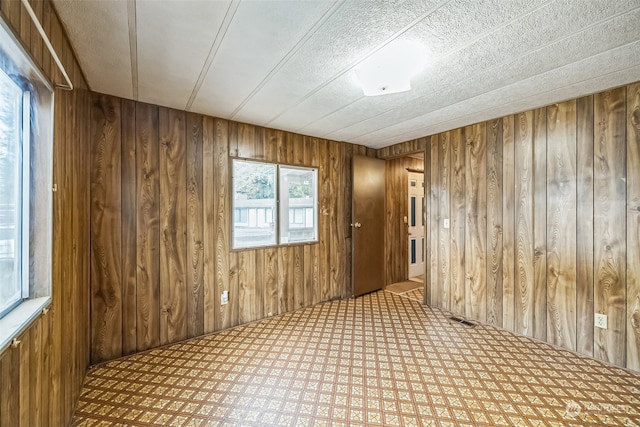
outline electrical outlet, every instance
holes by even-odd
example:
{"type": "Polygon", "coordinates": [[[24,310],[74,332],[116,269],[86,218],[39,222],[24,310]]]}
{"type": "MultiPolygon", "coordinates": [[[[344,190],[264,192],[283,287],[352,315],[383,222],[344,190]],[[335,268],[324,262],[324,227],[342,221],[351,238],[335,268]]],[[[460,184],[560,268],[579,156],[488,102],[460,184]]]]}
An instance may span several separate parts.
{"type": "Polygon", "coordinates": [[[444,223],[443,225],[445,229],[449,229],[450,227],[450,220],[448,219],[444,219],[444,223]]]}
{"type": "Polygon", "coordinates": [[[221,305],[225,305],[228,304],[229,300],[229,292],[228,290],[224,290],[221,295],[221,305]]]}
{"type": "Polygon", "coordinates": [[[595,318],[594,316],[595,323],[595,327],[597,327],[603,329],[607,329],[607,316],[604,314],[599,313],[595,313],[595,318]]]}

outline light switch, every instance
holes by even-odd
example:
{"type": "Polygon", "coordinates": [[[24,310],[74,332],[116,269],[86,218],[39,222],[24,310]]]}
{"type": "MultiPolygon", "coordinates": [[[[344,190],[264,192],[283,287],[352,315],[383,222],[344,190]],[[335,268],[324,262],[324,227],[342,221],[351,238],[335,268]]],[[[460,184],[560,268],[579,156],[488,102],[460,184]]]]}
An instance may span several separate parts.
{"type": "Polygon", "coordinates": [[[449,229],[450,227],[450,221],[447,217],[447,219],[444,219],[444,223],[443,225],[445,229],[449,229]]]}

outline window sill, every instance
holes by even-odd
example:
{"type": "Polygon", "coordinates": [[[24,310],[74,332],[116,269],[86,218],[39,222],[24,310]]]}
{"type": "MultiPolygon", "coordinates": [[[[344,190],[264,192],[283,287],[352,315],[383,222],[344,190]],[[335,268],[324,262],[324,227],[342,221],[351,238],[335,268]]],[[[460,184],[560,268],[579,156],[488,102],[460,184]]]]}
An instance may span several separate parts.
{"type": "Polygon", "coordinates": [[[0,321],[0,354],[10,345],[12,340],[25,330],[31,324],[33,320],[37,318],[44,308],[51,304],[51,297],[42,297],[25,300],[4,317],[0,321]]]}

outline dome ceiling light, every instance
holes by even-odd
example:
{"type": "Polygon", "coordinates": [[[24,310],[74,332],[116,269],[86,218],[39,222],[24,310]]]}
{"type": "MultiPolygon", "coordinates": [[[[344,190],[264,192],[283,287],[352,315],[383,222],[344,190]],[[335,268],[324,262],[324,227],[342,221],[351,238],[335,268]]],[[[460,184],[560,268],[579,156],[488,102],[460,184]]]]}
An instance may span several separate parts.
{"type": "Polygon", "coordinates": [[[375,96],[409,91],[411,87],[411,79],[425,68],[427,55],[426,48],[418,42],[409,40],[391,42],[361,62],[354,68],[355,78],[363,90],[365,96],[375,96]]]}

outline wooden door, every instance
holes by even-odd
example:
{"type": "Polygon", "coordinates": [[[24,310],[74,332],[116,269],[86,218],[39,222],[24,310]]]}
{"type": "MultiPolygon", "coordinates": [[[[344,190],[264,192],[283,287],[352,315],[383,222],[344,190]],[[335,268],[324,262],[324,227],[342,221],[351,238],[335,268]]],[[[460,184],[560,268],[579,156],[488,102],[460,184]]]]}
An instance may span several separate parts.
{"type": "Polygon", "coordinates": [[[409,214],[408,221],[408,277],[415,277],[424,274],[424,247],[425,243],[424,236],[424,173],[408,172],[408,210],[409,214]]]}
{"type": "Polygon", "coordinates": [[[354,297],[384,288],[385,274],[384,222],[385,216],[385,161],[365,156],[354,156],[352,168],[353,201],[352,212],[352,280],[354,297]]]}

